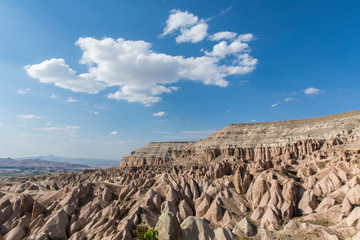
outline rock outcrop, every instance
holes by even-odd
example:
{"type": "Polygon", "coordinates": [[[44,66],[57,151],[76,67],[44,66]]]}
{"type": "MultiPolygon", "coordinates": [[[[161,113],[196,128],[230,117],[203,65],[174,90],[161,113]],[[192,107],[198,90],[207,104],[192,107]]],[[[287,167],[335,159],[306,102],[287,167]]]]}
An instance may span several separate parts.
{"type": "Polygon", "coordinates": [[[132,152],[129,156],[125,157],[121,160],[120,166],[121,168],[131,166],[155,165],[160,165],[175,159],[180,156],[184,149],[194,142],[152,142],[147,145],[132,152]]]}

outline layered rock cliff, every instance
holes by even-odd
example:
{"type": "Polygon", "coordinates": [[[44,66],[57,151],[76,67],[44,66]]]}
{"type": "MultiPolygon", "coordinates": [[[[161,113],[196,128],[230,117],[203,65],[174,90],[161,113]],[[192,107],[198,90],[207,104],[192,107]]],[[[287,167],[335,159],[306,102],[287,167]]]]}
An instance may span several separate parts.
{"type": "Polygon", "coordinates": [[[151,143],[144,147],[134,151],[130,156],[123,158],[120,167],[128,166],[151,165],[156,165],[171,161],[176,159],[176,163],[183,163],[191,161],[200,162],[204,159],[207,163],[219,157],[222,158],[233,157],[237,159],[248,161],[267,161],[275,158],[288,159],[300,159],[309,154],[322,148],[328,148],[337,145],[354,141],[360,137],[360,111],[353,111],[345,113],[315,118],[284,121],[240,124],[231,124],[203,139],[197,142],[173,142],[151,143]]]}
{"type": "Polygon", "coordinates": [[[147,145],[132,152],[129,156],[125,157],[121,160],[120,167],[134,166],[151,165],[158,165],[163,164],[172,160],[180,156],[184,149],[194,142],[152,142],[147,145]]]}

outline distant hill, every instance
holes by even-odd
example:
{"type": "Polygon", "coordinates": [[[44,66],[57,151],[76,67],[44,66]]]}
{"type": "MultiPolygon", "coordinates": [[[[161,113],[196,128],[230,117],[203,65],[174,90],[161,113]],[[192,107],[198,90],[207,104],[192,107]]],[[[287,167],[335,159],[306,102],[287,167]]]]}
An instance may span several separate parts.
{"type": "Polygon", "coordinates": [[[0,158],[0,166],[3,167],[13,167],[34,168],[48,168],[69,169],[83,169],[92,168],[92,167],[87,165],[81,164],[72,164],[65,162],[48,161],[39,159],[40,158],[33,159],[29,159],[19,160],[8,158],[0,158]]]}
{"type": "Polygon", "coordinates": [[[102,159],[82,158],[72,158],[57,156],[53,155],[50,155],[46,156],[39,156],[31,157],[15,158],[19,160],[32,159],[39,159],[47,161],[56,162],[66,162],[72,164],[79,164],[91,166],[98,168],[105,168],[117,166],[120,164],[120,160],[106,159],[102,159]]]}
{"type": "Polygon", "coordinates": [[[81,171],[85,169],[95,168],[88,165],[80,164],[72,164],[65,162],[48,161],[39,159],[38,158],[32,159],[19,160],[8,158],[0,158],[0,177],[25,176],[54,173],[61,172],[77,172],[81,171]]]}

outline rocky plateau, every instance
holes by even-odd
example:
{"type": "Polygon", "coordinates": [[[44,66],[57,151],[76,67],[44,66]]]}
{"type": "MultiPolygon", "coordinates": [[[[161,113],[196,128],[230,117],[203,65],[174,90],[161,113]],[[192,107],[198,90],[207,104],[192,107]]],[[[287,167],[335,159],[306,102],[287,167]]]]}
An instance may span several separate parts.
{"type": "Polygon", "coordinates": [[[0,183],[0,240],[41,239],[133,239],[131,232],[138,226],[146,226],[159,231],[159,240],[192,240],[259,239],[263,240],[280,239],[326,239],[335,240],[344,239],[353,240],[360,239],[360,110],[317,118],[262,123],[232,124],[197,142],[170,142],[150,143],[123,158],[119,166],[111,169],[87,170],[77,173],[68,173],[4,179],[0,183]]]}

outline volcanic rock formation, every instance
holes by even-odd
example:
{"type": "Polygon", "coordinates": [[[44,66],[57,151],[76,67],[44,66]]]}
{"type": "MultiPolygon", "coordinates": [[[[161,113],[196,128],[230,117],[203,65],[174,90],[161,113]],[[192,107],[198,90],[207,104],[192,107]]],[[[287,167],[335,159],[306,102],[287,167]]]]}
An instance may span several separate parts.
{"type": "Polygon", "coordinates": [[[123,159],[118,168],[99,170],[85,170],[81,173],[71,173],[8,179],[2,182],[0,187],[0,239],[133,239],[131,232],[137,226],[144,225],[159,231],[159,239],[360,239],[360,110],[346,113],[318,118],[278,122],[243,124],[232,124],[202,140],[197,142],[152,143],[135,151],[123,159]]]}

